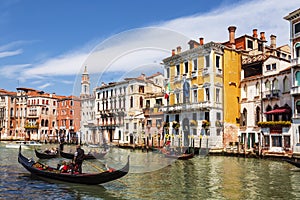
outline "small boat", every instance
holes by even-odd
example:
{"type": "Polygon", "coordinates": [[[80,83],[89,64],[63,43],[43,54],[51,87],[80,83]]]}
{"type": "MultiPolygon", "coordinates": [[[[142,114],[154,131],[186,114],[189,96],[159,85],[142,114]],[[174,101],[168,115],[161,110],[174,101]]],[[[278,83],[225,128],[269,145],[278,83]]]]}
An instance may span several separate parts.
{"type": "Polygon", "coordinates": [[[190,159],[194,157],[194,153],[186,154],[174,154],[164,153],[164,154],[166,158],[170,158],[182,160],[186,160],[190,159]]]}
{"type": "Polygon", "coordinates": [[[59,157],[59,153],[44,153],[40,152],[35,149],[35,154],[38,158],[43,159],[48,159],[55,158],[59,157]]]}
{"type": "Polygon", "coordinates": [[[285,161],[299,168],[300,168],[300,162],[294,161],[296,160],[289,159],[285,159],[285,161]]]}
{"type": "Polygon", "coordinates": [[[21,150],[21,145],[19,148],[18,161],[21,165],[33,175],[40,177],[62,181],[67,182],[83,184],[94,185],[100,184],[112,181],[120,178],[126,175],[129,171],[129,155],[126,165],[122,168],[118,170],[109,170],[99,173],[84,173],[80,174],[76,173],[61,173],[58,169],[43,164],[35,161],[31,159],[29,159],[22,155],[21,150]]]}
{"type": "MultiPolygon", "coordinates": [[[[100,153],[91,153],[85,154],[85,155],[84,159],[87,160],[96,159],[100,159],[104,157],[107,153],[108,152],[102,152],[100,153]]],[[[61,151],[60,152],[61,157],[69,159],[73,159],[74,157],[74,153],[68,153],[61,151]]]]}
{"type": "Polygon", "coordinates": [[[20,148],[18,147],[22,146],[22,148],[27,149],[34,148],[40,146],[42,146],[42,144],[35,141],[16,141],[8,144],[6,144],[6,148],[20,148]]]}

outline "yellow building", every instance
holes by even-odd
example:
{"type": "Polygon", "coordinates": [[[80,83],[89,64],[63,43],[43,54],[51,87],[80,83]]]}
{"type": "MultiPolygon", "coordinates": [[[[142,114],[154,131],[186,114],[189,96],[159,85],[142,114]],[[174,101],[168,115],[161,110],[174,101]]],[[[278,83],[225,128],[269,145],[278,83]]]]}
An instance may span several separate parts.
{"type": "Polygon", "coordinates": [[[181,52],[181,47],[177,47],[177,51],[173,50],[171,56],[163,60],[165,67],[165,90],[169,95],[167,99],[167,105],[164,106],[165,134],[166,140],[171,140],[171,145],[176,146],[184,146],[203,147],[208,144],[208,148],[222,148],[224,143],[237,140],[238,127],[237,123],[239,116],[239,95],[240,97],[239,87],[241,64],[241,54],[233,48],[228,47],[218,43],[212,42],[204,44],[203,39],[201,37],[199,43],[193,40],[189,42],[189,49],[185,51],[181,52]]]}

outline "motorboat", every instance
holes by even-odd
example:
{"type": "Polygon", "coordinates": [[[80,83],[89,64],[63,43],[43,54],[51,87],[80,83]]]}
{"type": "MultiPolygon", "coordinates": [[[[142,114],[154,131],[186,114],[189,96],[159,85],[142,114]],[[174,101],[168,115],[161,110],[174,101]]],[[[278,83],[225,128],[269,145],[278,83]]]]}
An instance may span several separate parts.
{"type": "Polygon", "coordinates": [[[6,144],[6,148],[19,148],[20,146],[24,149],[28,149],[37,147],[42,146],[42,144],[38,142],[34,141],[16,141],[6,144]]]}

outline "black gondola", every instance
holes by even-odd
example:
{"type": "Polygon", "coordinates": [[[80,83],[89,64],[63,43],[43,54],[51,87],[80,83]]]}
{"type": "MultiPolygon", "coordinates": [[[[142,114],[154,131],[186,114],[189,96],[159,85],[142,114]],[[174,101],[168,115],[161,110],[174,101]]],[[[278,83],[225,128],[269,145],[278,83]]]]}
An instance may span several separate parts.
{"type": "MultiPolygon", "coordinates": [[[[107,152],[103,152],[101,153],[97,153],[85,154],[84,159],[87,160],[96,159],[100,159],[104,157],[105,156],[107,152]]],[[[73,159],[74,157],[74,153],[69,153],[63,152],[61,151],[60,153],[61,157],[69,159],[73,159]]]]}
{"type": "Polygon", "coordinates": [[[194,154],[193,153],[189,154],[182,154],[176,155],[178,154],[172,154],[164,153],[164,154],[166,158],[170,158],[182,160],[186,160],[190,159],[194,157],[194,154]]]}
{"type": "Polygon", "coordinates": [[[55,158],[59,157],[59,154],[58,153],[54,154],[52,154],[42,153],[38,151],[35,149],[35,154],[38,158],[43,159],[48,159],[55,158]]]}
{"type": "Polygon", "coordinates": [[[285,159],[285,161],[299,168],[300,168],[300,162],[294,161],[296,160],[289,159],[285,159]]]}
{"type": "Polygon", "coordinates": [[[40,163],[34,161],[23,156],[21,152],[21,146],[19,149],[18,160],[18,162],[33,175],[46,178],[58,180],[67,182],[83,184],[94,185],[100,184],[115,180],[120,178],[126,175],[129,171],[129,155],[128,157],[127,164],[122,168],[118,170],[106,171],[105,171],[101,173],[81,173],[83,174],[60,173],[60,171],[55,168],[49,167],[40,163]]]}

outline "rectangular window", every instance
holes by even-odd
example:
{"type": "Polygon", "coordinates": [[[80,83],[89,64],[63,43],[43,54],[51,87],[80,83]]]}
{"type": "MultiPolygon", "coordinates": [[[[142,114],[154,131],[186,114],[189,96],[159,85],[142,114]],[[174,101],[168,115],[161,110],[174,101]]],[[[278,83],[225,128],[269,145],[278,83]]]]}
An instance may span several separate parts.
{"type": "Polygon", "coordinates": [[[188,73],[188,64],[187,60],[184,64],[185,69],[185,73],[188,73]]]}
{"type": "Polygon", "coordinates": [[[220,101],[220,89],[218,88],[216,88],[216,102],[219,103],[220,101]]]}
{"type": "Polygon", "coordinates": [[[70,120],[70,126],[73,126],[73,120],[70,120]]]}
{"type": "Polygon", "coordinates": [[[193,71],[197,71],[198,69],[198,64],[197,59],[194,59],[193,62],[193,71]]]}
{"type": "Polygon", "coordinates": [[[221,114],[222,113],[218,112],[216,114],[216,119],[220,121],[221,119],[221,114]]]}
{"type": "Polygon", "coordinates": [[[129,127],[129,123],[126,123],[126,128],[128,131],[129,127]]]}
{"type": "Polygon", "coordinates": [[[269,64],[270,65],[266,65],[266,70],[268,70],[266,71],[271,70],[271,65],[269,64]]]}
{"type": "Polygon", "coordinates": [[[299,34],[300,32],[300,23],[296,23],[295,25],[294,23],[294,34],[295,36],[299,34]]]}
{"type": "Polygon", "coordinates": [[[216,56],[216,68],[220,68],[220,56],[216,56]]]}
{"type": "Polygon", "coordinates": [[[134,129],[137,129],[137,123],[134,123],[134,129]]]}
{"type": "Polygon", "coordinates": [[[178,65],[180,64],[176,65],[176,75],[180,75],[180,65],[178,65]]]}
{"type": "Polygon", "coordinates": [[[211,100],[210,99],[210,97],[209,88],[205,88],[206,100],[207,101],[211,100]]]}
{"type": "Polygon", "coordinates": [[[193,102],[196,103],[197,103],[198,98],[197,95],[197,90],[193,90],[193,102]]]}
{"type": "Polygon", "coordinates": [[[262,46],[263,48],[262,43],[258,43],[258,51],[262,51],[262,49],[263,51],[262,46]]]}
{"type": "Polygon", "coordinates": [[[210,64],[209,60],[210,62],[210,58],[208,54],[206,57],[205,55],[205,64],[206,68],[209,68],[210,64]]]}
{"type": "Polygon", "coordinates": [[[193,131],[193,135],[197,135],[197,129],[194,128],[193,131]]]}
{"type": "Polygon", "coordinates": [[[276,63],[273,63],[272,66],[272,70],[276,70],[276,63]]]}
{"type": "Polygon", "coordinates": [[[192,119],[195,120],[197,120],[197,113],[193,113],[192,115],[192,119]]]}
{"type": "Polygon", "coordinates": [[[249,49],[253,49],[253,41],[251,40],[247,40],[247,46],[249,49]]]}
{"type": "Polygon", "coordinates": [[[178,93],[176,93],[176,102],[177,104],[180,103],[180,94],[178,93]]]}

